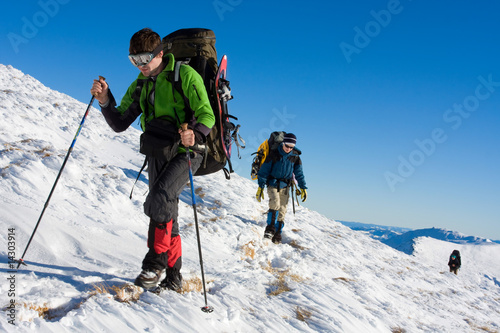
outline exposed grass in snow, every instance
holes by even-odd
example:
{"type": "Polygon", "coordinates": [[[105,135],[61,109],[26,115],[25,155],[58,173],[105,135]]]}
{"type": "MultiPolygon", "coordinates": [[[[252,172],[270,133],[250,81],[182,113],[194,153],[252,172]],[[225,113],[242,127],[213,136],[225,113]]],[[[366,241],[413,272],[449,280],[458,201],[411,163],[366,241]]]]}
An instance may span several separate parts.
{"type": "Polygon", "coordinates": [[[264,270],[269,272],[275,277],[274,281],[270,283],[271,288],[267,295],[276,296],[281,294],[293,290],[289,286],[290,281],[298,282],[302,282],[306,280],[297,274],[291,273],[289,268],[284,269],[278,268],[273,267],[270,261],[266,262],[268,263],[263,268],[264,270]]]}

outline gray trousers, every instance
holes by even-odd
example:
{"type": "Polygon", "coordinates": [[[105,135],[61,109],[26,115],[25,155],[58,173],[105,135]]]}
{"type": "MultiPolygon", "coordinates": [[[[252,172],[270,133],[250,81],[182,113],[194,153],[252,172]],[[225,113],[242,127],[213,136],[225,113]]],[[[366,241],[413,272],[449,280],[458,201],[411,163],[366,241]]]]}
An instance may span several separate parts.
{"type": "MultiPolygon", "coordinates": [[[[189,168],[187,156],[183,153],[178,153],[171,161],[167,162],[152,158],[148,158],[149,189],[149,193],[144,204],[144,210],[145,214],[154,220],[160,222],[166,222],[172,220],[177,220],[178,210],[178,198],[189,180],[189,168]]],[[[191,166],[193,175],[201,164],[203,158],[201,154],[197,153],[191,153],[191,166]]]]}
{"type": "MultiPolygon", "coordinates": [[[[180,271],[182,264],[182,254],[181,239],[179,234],[178,215],[178,208],[179,196],[189,180],[189,166],[187,157],[185,153],[179,153],[169,162],[152,158],[148,158],[149,192],[144,204],[144,212],[150,219],[147,243],[149,250],[144,259],[142,265],[142,269],[155,269],[162,270],[166,268],[174,268],[180,271]]],[[[201,154],[195,153],[191,153],[191,165],[192,171],[194,174],[201,164],[203,158],[201,154]]]]}

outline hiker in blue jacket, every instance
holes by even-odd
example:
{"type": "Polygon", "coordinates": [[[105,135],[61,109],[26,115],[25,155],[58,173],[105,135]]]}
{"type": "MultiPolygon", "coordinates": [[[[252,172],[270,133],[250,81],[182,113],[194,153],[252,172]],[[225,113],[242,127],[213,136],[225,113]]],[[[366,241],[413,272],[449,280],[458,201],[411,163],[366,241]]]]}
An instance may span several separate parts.
{"type": "Polygon", "coordinates": [[[295,147],[296,143],[296,136],[291,133],[286,133],[282,142],[277,149],[272,150],[262,165],[258,173],[258,183],[259,187],[257,192],[256,197],[259,202],[264,198],[263,188],[267,185],[267,191],[269,198],[269,208],[267,220],[267,226],[263,237],[272,239],[272,243],[281,243],[282,237],[281,233],[283,229],[285,216],[289,197],[290,187],[295,178],[299,185],[302,202],[305,202],[307,198],[306,184],[300,157],[301,151],[295,147]]]}

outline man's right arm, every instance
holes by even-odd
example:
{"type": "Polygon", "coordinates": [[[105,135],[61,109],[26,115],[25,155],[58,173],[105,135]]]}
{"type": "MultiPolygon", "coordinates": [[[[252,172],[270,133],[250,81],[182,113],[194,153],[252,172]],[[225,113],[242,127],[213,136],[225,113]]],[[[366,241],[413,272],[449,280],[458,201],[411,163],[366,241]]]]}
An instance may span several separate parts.
{"type": "Polygon", "coordinates": [[[112,94],[109,89],[108,98],[107,103],[103,104],[100,103],[102,113],[106,121],[111,128],[116,132],[121,132],[126,130],[137,118],[142,112],[140,106],[139,101],[135,101],[125,102],[127,95],[125,95],[119,108],[116,107],[116,102],[112,94]]]}
{"type": "Polygon", "coordinates": [[[116,105],[116,101],[107,84],[103,79],[95,80],[91,90],[91,92],[99,102],[103,116],[110,127],[116,132],[121,132],[127,129],[142,112],[139,101],[135,101],[132,97],[132,94],[136,86],[136,81],[131,85],[122,99],[121,105],[117,108],[116,105]]]}

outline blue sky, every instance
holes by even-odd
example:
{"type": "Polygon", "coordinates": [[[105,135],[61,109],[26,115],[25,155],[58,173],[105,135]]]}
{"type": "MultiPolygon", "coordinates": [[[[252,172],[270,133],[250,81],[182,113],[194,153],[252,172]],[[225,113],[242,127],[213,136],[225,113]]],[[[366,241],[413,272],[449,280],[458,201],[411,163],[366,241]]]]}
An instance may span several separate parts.
{"type": "Polygon", "coordinates": [[[477,236],[500,239],[500,134],[500,35],[499,4],[491,2],[393,0],[373,1],[295,1],[279,2],[236,0],[143,3],[124,1],[114,4],[98,1],[44,0],[27,2],[10,2],[1,13],[0,63],[11,65],[50,87],[88,104],[92,80],[99,75],[105,76],[114,94],[120,98],[139,72],[127,60],[129,38],[142,27],[150,27],[163,36],[179,28],[196,27],[211,28],[216,34],[218,55],[228,54],[228,74],[235,99],[230,102],[230,111],[239,117],[241,133],[248,143],[241,159],[233,158],[237,173],[249,178],[252,151],[274,130],[284,130],[295,133],[302,151],[309,196],[306,206],[334,219],[416,228],[439,227],[477,236]]]}

